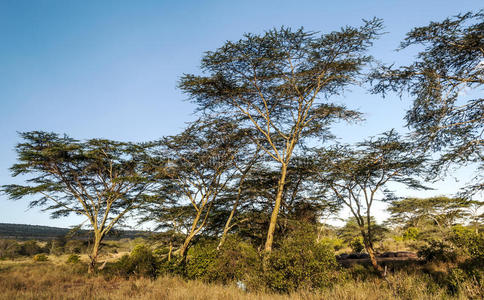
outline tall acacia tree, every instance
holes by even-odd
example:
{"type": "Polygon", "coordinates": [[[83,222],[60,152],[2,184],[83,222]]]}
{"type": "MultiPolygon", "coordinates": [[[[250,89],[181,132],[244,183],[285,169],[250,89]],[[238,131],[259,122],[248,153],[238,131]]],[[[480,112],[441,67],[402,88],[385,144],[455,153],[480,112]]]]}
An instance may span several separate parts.
{"type": "Polygon", "coordinates": [[[279,165],[280,174],[265,245],[266,253],[272,250],[273,238],[286,180],[287,168],[295,149],[302,138],[312,136],[324,136],[328,131],[330,124],[337,120],[350,120],[358,117],[358,113],[347,109],[343,106],[334,104],[328,101],[333,96],[342,93],[347,86],[357,83],[362,68],[372,59],[366,53],[382,27],[380,19],[366,20],[361,28],[346,27],[338,31],[320,35],[300,29],[295,31],[285,28],[270,30],[261,35],[247,34],[238,42],[228,42],[216,51],[206,53],[202,61],[201,68],[206,76],[185,75],[181,78],[180,87],[186,93],[199,105],[199,109],[205,111],[214,111],[244,119],[243,124],[256,130],[257,136],[256,140],[261,149],[279,165]]]}
{"type": "Polygon", "coordinates": [[[371,209],[376,200],[385,200],[388,183],[393,182],[403,184],[411,188],[420,189],[425,188],[415,177],[424,173],[423,164],[426,158],[416,153],[412,143],[406,142],[394,131],[390,131],[377,138],[362,142],[355,147],[343,146],[336,146],[332,149],[324,149],[318,152],[319,163],[315,173],[322,184],[328,187],[328,197],[333,200],[346,206],[350,210],[358,225],[367,252],[374,268],[383,274],[383,270],[376,261],[373,243],[373,230],[371,209]]]}
{"type": "Polygon", "coordinates": [[[150,153],[151,145],[128,143],[97,139],[93,139],[83,142],[53,133],[40,132],[35,131],[20,134],[24,141],[16,146],[19,161],[10,168],[13,176],[23,175],[28,176],[28,185],[5,185],[1,188],[11,199],[15,200],[29,195],[35,197],[30,203],[30,207],[40,206],[45,211],[50,211],[52,217],[57,218],[74,214],[86,217],[90,224],[92,233],[89,272],[94,272],[102,240],[128,213],[142,206],[144,202],[156,197],[157,179],[152,167],[154,159],[150,153]]]}
{"type": "Polygon", "coordinates": [[[442,155],[434,166],[435,175],[452,162],[461,165],[477,163],[479,170],[473,182],[468,188],[470,193],[484,190],[483,176],[484,172],[484,100],[482,96],[482,89],[484,82],[484,11],[475,12],[471,12],[446,19],[440,22],[431,22],[428,26],[418,27],[409,32],[399,48],[401,50],[414,46],[420,47],[415,61],[410,65],[398,67],[382,67],[374,71],[370,78],[376,82],[372,92],[385,94],[392,91],[402,94],[407,92],[413,99],[413,105],[406,115],[407,125],[415,129],[415,135],[423,146],[436,151],[440,151],[442,155]]]}

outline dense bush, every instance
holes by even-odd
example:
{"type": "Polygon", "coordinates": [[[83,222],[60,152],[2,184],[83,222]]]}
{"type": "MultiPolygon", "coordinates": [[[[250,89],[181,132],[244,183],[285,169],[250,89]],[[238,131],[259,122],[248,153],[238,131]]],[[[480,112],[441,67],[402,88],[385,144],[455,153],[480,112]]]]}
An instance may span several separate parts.
{"type": "Polygon", "coordinates": [[[458,248],[462,251],[472,259],[484,260],[484,233],[477,233],[471,229],[460,225],[452,227],[452,234],[450,238],[451,242],[458,248]]]}
{"type": "Polygon", "coordinates": [[[453,245],[446,241],[442,240],[430,240],[428,244],[424,246],[418,251],[418,255],[428,262],[436,261],[443,262],[456,262],[458,255],[453,245]]]}
{"type": "Polygon", "coordinates": [[[26,256],[31,256],[42,253],[44,252],[42,248],[42,247],[39,246],[36,241],[30,240],[32,241],[27,241],[22,244],[20,254],[26,256]]]}
{"type": "Polygon", "coordinates": [[[76,254],[73,254],[69,255],[69,256],[66,261],[67,264],[76,264],[80,263],[80,256],[76,254]]]}
{"type": "Polygon", "coordinates": [[[266,285],[270,290],[280,292],[287,292],[294,291],[300,288],[309,289],[318,289],[326,286],[330,286],[334,278],[334,273],[337,267],[334,251],[327,245],[315,242],[316,239],[310,230],[301,230],[293,233],[284,240],[278,249],[273,250],[266,258],[265,267],[263,277],[266,285]]]}
{"type": "Polygon", "coordinates": [[[189,279],[200,279],[205,281],[225,283],[233,281],[244,281],[249,279],[248,277],[257,276],[261,263],[260,257],[256,249],[250,244],[234,236],[229,236],[220,251],[216,249],[217,242],[208,242],[200,245],[196,245],[192,250],[186,265],[186,274],[189,279]]]}
{"type": "Polygon", "coordinates": [[[16,257],[20,255],[22,248],[21,244],[20,244],[14,240],[3,239],[1,240],[0,241],[0,258],[3,259],[11,259],[16,257]]]}
{"type": "Polygon", "coordinates": [[[63,249],[64,253],[69,254],[78,254],[86,252],[87,248],[87,242],[79,240],[68,240],[63,247],[63,249]]]}
{"type": "Polygon", "coordinates": [[[48,261],[48,257],[44,254],[36,254],[33,258],[33,260],[37,262],[41,262],[48,261]]]}
{"type": "Polygon", "coordinates": [[[131,275],[135,275],[152,277],[156,277],[158,268],[158,262],[151,249],[151,248],[144,244],[137,244],[134,248],[129,255],[124,255],[116,264],[116,269],[122,274],[127,276],[131,275]]]}
{"type": "Polygon", "coordinates": [[[350,241],[349,245],[353,252],[357,253],[361,253],[364,249],[363,238],[361,237],[355,237],[350,241]]]}

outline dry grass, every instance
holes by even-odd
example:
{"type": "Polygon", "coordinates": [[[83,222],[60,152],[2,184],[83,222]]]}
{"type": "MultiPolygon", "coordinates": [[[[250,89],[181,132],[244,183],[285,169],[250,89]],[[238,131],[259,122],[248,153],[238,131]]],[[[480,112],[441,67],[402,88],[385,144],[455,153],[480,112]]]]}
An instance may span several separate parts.
{"type": "MultiPolygon", "coordinates": [[[[429,290],[420,277],[402,275],[394,275],[389,279],[393,283],[392,288],[384,281],[375,278],[362,281],[349,280],[332,288],[319,293],[301,291],[290,295],[281,295],[258,293],[247,293],[232,285],[227,286],[208,284],[197,281],[186,281],[180,278],[167,276],[152,280],[144,278],[134,278],[128,279],[116,277],[89,276],[57,261],[53,262],[34,263],[30,261],[18,261],[16,262],[0,262],[0,299],[164,299],[259,299],[263,300],[276,299],[293,299],[297,300],[310,299],[451,299],[442,289],[429,290]]],[[[460,296],[454,299],[469,299],[465,296],[460,296]]]]}

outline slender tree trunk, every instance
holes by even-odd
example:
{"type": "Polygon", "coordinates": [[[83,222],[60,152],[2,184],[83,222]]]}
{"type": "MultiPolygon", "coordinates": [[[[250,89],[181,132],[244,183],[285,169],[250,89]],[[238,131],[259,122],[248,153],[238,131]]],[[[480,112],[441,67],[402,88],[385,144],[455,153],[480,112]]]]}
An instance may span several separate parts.
{"type": "Polygon", "coordinates": [[[170,242],[168,256],[168,262],[172,261],[171,260],[171,256],[173,248],[172,242],[170,242]]]}
{"type": "MultiPolygon", "coordinates": [[[[217,250],[221,250],[220,249],[223,245],[225,242],[227,234],[230,229],[230,224],[233,217],[235,213],[239,201],[239,197],[237,197],[236,201],[228,218],[225,225],[224,230],[220,239],[219,243],[217,247],[217,250]]],[[[240,187],[239,188],[240,190],[240,187]]]]}
{"type": "Polygon", "coordinates": [[[97,259],[99,252],[100,245],[101,243],[102,237],[100,234],[96,233],[95,232],[94,241],[93,248],[92,248],[90,256],[90,261],[91,259],[88,269],[88,273],[91,274],[97,271],[96,267],[97,259]]]}
{"type": "Polygon", "coordinates": [[[186,250],[188,247],[191,241],[195,235],[197,229],[196,229],[202,213],[202,208],[200,208],[200,209],[197,213],[197,215],[193,222],[191,229],[189,233],[179,251],[179,255],[183,258],[186,254],[186,250]]]}
{"type": "Polygon", "coordinates": [[[277,221],[278,216],[281,204],[287,170],[287,164],[282,162],[281,171],[281,175],[280,179],[278,183],[277,192],[274,206],[271,217],[265,245],[265,252],[271,252],[272,250],[273,239],[277,221]]]}
{"type": "Polygon", "coordinates": [[[365,249],[369,255],[370,261],[375,270],[377,270],[380,274],[380,275],[384,276],[384,272],[383,268],[379,265],[376,259],[375,253],[371,240],[367,237],[371,236],[369,234],[365,234],[364,229],[361,229],[361,231],[363,238],[365,249]]]}

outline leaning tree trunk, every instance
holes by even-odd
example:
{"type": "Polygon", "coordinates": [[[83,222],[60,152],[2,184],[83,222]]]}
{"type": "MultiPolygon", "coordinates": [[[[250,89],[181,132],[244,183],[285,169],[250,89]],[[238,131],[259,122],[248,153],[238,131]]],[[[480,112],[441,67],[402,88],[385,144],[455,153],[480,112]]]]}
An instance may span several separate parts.
{"type": "Polygon", "coordinates": [[[384,272],[383,268],[379,265],[376,259],[375,253],[371,240],[368,239],[369,234],[365,234],[364,229],[362,229],[361,233],[362,233],[365,249],[369,255],[370,261],[374,269],[378,271],[380,275],[384,276],[384,272]]]}
{"type": "Polygon", "coordinates": [[[267,237],[265,245],[265,252],[267,253],[272,251],[272,247],[274,235],[275,230],[278,216],[281,204],[287,170],[287,163],[282,163],[281,171],[281,175],[280,179],[278,183],[277,192],[276,196],[275,203],[271,216],[267,237]]]}

